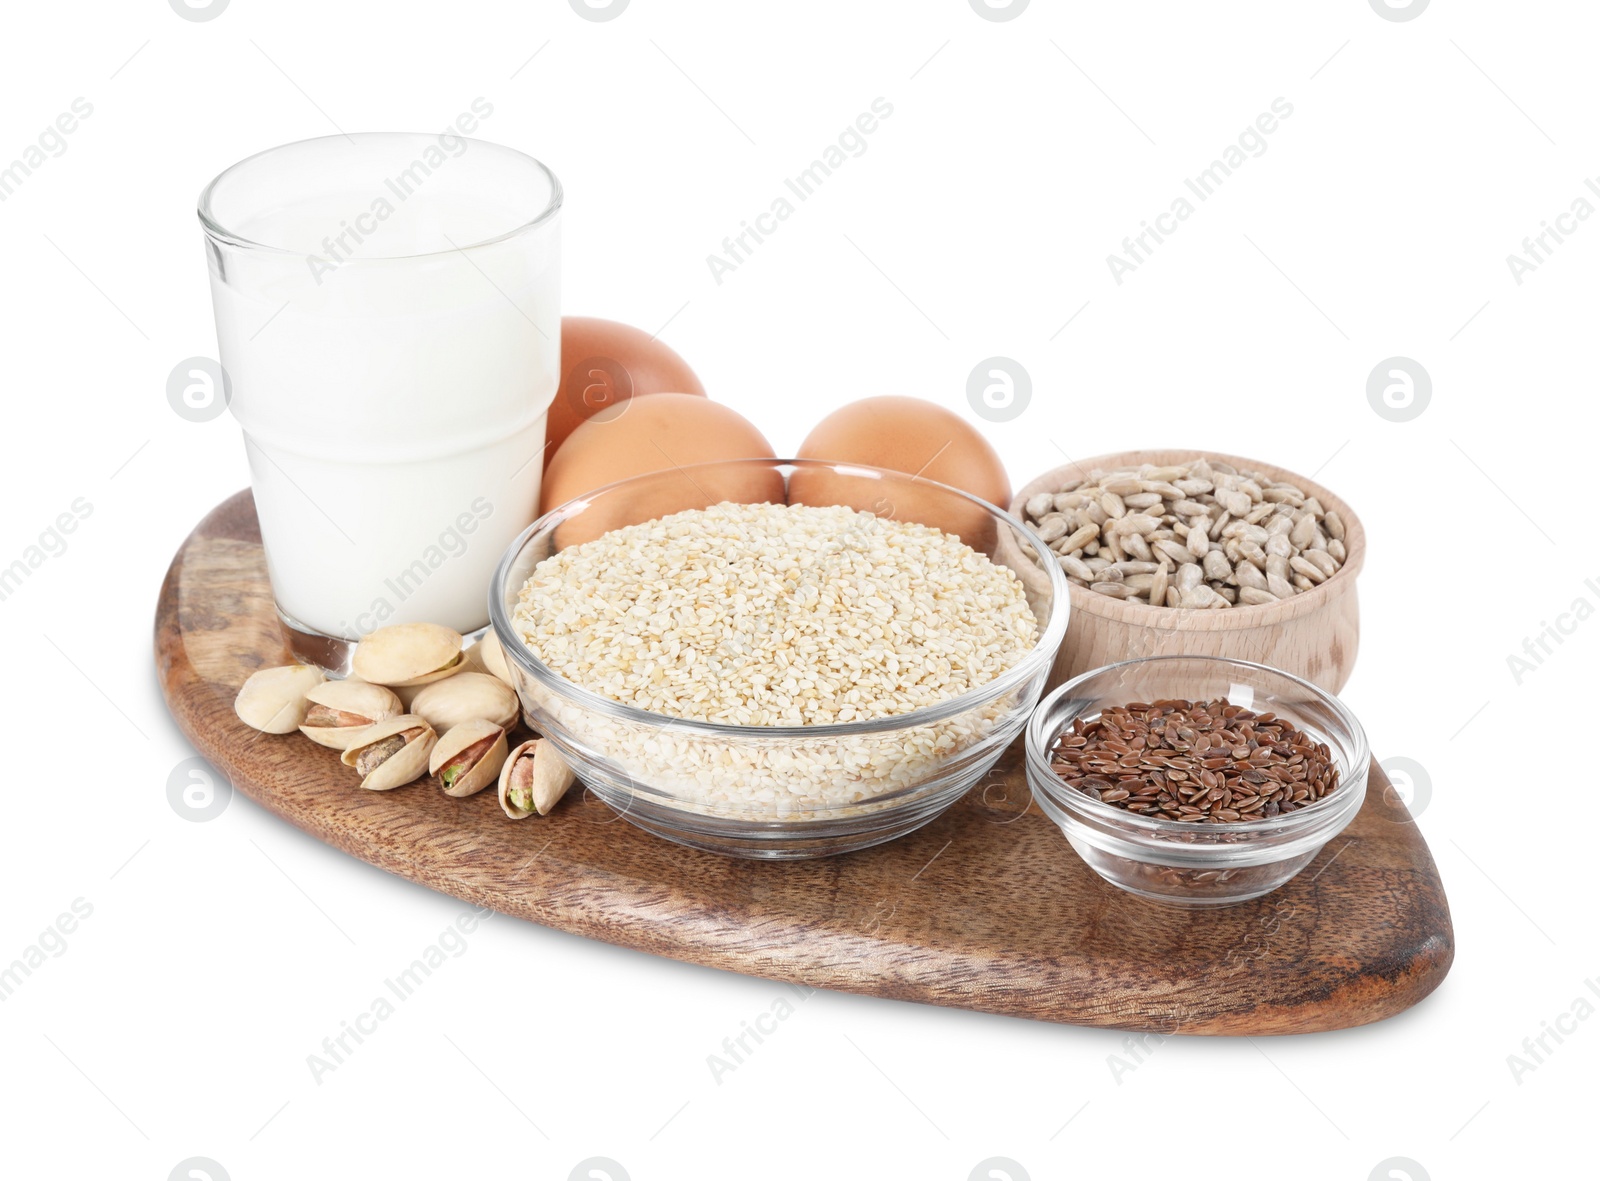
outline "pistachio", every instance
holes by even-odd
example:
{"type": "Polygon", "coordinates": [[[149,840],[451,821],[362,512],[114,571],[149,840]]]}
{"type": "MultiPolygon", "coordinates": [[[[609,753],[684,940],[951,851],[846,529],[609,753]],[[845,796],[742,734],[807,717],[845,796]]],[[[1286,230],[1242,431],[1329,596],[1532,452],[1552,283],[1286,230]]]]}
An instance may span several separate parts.
{"type": "Polygon", "coordinates": [[[326,679],[320,670],[304,664],[261,669],[251,675],[238,692],[234,705],[237,716],[247,725],[259,731],[275,734],[291,733],[303,723],[308,708],[307,694],[326,679]]]}
{"type": "Polygon", "coordinates": [[[485,633],[484,637],[464,648],[462,656],[465,666],[463,670],[493,675],[486,663],[484,657],[484,643],[489,633],[485,633]]]}
{"type": "Polygon", "coordinates": [[[407,737],[402,733],[380,740],[362,748],[356,759],[356,770],[363,776],[369,775],[391,757],[403,749],[408,741],[407,737]]]}
{"type": "Polygon", "coordinates": [[[534,739],[519,744],[508,756],[500,771],[499,784],[499,802],[506,815],[513,819],[523,819],[536,812],[546,816],[576,780],[574,774],[554,746],[546,739],[534,739]]]}
{"type": "Polygon", "coordinates": [[[441,733],[469,720],[484,719],[504,727],[512,726],[519,715],[520,707],[516,694],[501,681],[486,673],[462,672],[443,681],[423,687],[413,697],[410,708],[413,713],[422,717],[441,733]]]}
{"type": "Polygon", "coordinates": [[[462,654],[462,638],[459,633],[440,625],[424,623],[410,623],[389,626],[370,633],[359,642],[352,657],[352,670],[356,676],[370,683],[395,688],[421,685],[447,678],[461,671],[465,666],[462,654]]]}
{"type": "Polygon", "coordinates": [[[502,766],[498,783],[498,796],[500,805],[507,816],[518,821],[533,814],[534,808],[532,786],[538,739],[523,742],[511,750],[502,766]]]}
{"type": "Polygon", "coordinates": [[[341,681],[327,681],[307,693],[309,708],[300,727],[302,733],[316,743],[333,749],[344,750],[374,724],[405,712],[400,699],[389,689],[354,678],[341,681]]]}
{"type": "Polygon", "coordinates": [[[430,756],[429,773],[438,779],[445,794],[455,797],[465,797],[476,793],[495,781],[507,756],[508,747],[505,728],[485,719],[471,719],[452,727],[440,737],[430,756]]]}
{"type": "Polygon", "coordinates": [[[411,714],[401,714],[376,723],[366,729],[341,755],[341,762],[357,770],[363,776],[361,787],[370,790],[387,790],[408,784],[426,772],[438,736],[424,718],[411,714]]]}
{"type": "Polygon", "coordinates": [[[496,632],[491,628],[482,637],[467,653],[468,659],[480,670],[499,679],[509,687],[516,688],[503,647],[496,632]]]}

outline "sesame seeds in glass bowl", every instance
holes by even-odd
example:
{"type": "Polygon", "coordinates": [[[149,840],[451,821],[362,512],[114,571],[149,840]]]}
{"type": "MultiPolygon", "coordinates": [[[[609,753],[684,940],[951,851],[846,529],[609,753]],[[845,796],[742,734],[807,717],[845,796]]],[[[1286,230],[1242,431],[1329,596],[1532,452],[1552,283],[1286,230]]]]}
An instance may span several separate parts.
{"type": "Polygon", "coordinates": [[[704,505],[659,519],[650,514],[653,503],[681,504],[700,467],[628,479],[561,507],[537,521],[506,553],[491,590],[491,614],[531,724],[552,740],[589,789],[633,823],[681,843],[745,857],[811,858],[866,847],[910,832],[943,812],[987,772],[1028,718],[1066,628],[1067,598],[1059,571],[1047,596],[1027,596],[1012,572],[948,534],[892,511],[893,504],[913,505],[936,521],[980,508],[996,536],[1008,532],[1021,546],[1041,545],[1013,517],[958,490],[900,473],[810,461],[740,460],[733,464],[790,475],[805,467],[827,473],[836,505],[704,505]],[[622,525],[597,539],[561,549],[556,542],[561,526],[591,511],[622,525]]]}

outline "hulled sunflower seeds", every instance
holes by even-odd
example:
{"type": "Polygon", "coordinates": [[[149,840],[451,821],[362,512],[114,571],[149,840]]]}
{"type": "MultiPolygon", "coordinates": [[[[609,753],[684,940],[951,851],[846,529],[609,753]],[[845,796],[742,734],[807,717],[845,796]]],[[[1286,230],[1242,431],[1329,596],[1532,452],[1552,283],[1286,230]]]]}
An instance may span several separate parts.
{"type": "Polygon", "coordinates": [[[1024,509],[1027,522],[1050,547],[1070,582],[1109,596],[1161,606],[1215,609],[1264,605],[1312,589],[1337,572],[1346,559],[1346,522],[1299,486],[1217,461],[1199,458],[1183,465],[1099,470],[1057,492],[1030,497],[1024,509]],[[1136,561],[1151,565],[1149,584],[1106,576],[1106,567],[1126,567],[1136,561]]]}
{"type": "Polygon", "coordinates": [[[1272,713],[1256,713],[1218,698],[1208,702],[1169,700],[1105,708],[1094,721],[1077,720],[1058,737],[1050,755],[1053,769],[1066,784],[1100,801],[1155,818],[1184,822],[1230,823],[1268,818],[1308,807],[1335,790],[1340,780],[1328,747],[1272,713]]]}

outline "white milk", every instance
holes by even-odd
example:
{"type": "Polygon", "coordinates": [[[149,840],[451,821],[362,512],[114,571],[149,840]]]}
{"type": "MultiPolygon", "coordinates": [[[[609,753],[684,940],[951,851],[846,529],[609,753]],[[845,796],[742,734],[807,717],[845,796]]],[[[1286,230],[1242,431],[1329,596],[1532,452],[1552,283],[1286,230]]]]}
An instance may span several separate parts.
{"type": "MultiPolygon", "coordinates": [[[[243,428],[272,586],[279,608],[295,622],[330,635],[354,638],[387,622],[432,621],[466,632],[486,624],[489,580],[503,550],[536,515],[548,409],[559,385],[559,258],[555,220],[497,243],[468,247],[511,217],[504,209],[462,210],[459,194],[440,193],[432,205],[414,199],[391,224],[364,220],[367,235],[326,252],[309,245],[350,223],[336,213],[367,208],[368,190],[324,197],[311,209],[296,209],[291,228],[276,214],[270,239],[304,245],[306,250],[263,251],[210,244],[212,280],[222,363],[231,381],[231,409],[243,428]],[[400,251],[438,251],[386,258],[400,251]]],[[[235,232],[251,239],[247,223],[235,232]]]]}

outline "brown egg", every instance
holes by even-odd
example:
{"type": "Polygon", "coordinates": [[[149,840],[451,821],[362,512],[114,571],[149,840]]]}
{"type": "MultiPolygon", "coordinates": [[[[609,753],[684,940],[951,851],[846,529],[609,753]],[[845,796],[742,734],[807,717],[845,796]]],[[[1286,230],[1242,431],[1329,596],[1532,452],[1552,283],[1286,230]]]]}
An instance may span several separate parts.
{"type": "Polygon", "coordinates": [[[548,469],[556,451],[578,425],[600,411],[636,396],[671,392],[705,397],[703,385],[678,353],[638,328],[605,319],[569,316],[562,319],[561,344],[562,379],[560,389],[548,411],[544,469],[548,469]]]}
{"type": "Polygon", "coordinates": [[[784,503],[783,475],[775,468],[739,464],[685,471],[693,465],[756,457],[772,459],[775,453],[760,432],[737,412],[697,395],[665,393],[612,406],[579,425],[557,453],[544,478],[540,513],[614,482],[657,472],[659,476],[624,493],[610,494],[558,529],[554,543],[560,548],[590,540],[611,529],[725,501],[744,503],[784,503]]]}
{"type": "MultiPolygon", "coordinates": [[[[1003,508],[1010,503],[1010,485],[1003,463],[989,442],[961,416],[931,402],[909,397],[881,396],[856,401],[829,415],[812,430],[801,446],[797,457],[886,468],[957,488],[1003,508]]],[[[995,522],[983,509],[930,489],[920,489],[916,483],[897,482],[892,484],[831,472],[800,469],[790,479],[790,503],[843,504],[903,520],[924,523],[957,535],[978,551],[992,552],[996,536],[995,522]]]]}

